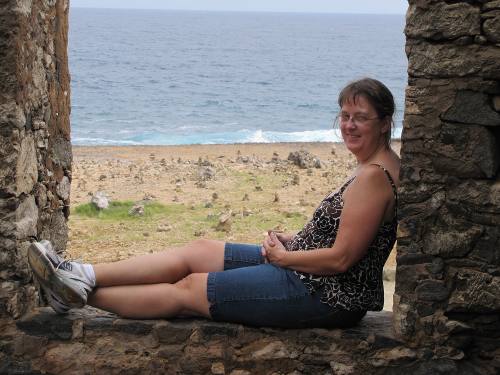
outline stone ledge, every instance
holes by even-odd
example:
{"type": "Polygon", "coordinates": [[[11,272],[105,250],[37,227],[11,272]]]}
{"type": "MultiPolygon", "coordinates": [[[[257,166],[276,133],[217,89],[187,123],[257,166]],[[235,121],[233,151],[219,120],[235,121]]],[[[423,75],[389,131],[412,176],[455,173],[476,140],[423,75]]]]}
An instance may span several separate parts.
{"type": "MultiPolygon", "coordinates": [[[[193,333],[200,331],[205,339],[210,339],[215,335],[222,335],[234,338],[248,334],[259,333],[271,333],[278,336],[282,335],[293,336],[299,333],[303,339],[305,333],[313,333],[314,337],[321,336],[346,340],[369,340],[372,344],[377,342],[377,348],[401,342],[395,338],[392,326],[392,313],[385,311],[368,313],[356,327],[345,329],[297,329],[255,328],[236,324],[220,323],[202,319],[139,320],[124,319],[113,314],[89,307],[72,310],[68,315],[57,315],[49,308],[40,308],[33,312],[26,315],[16,322],[17,327],[27,334],[34,336],[41,336],[56,340],[64,340],[79,339],[95,331],[122,334],[143,335],[154,334],[160,342],[164,342],[166,333],[182,334],[184,340],[189,339],[193,333]]],[[[168,343],[174,343],[172,339],[168,339],[168,343]]]]}
{"type": "MultiPolygon", "coordinates": [[[[346,329],[287,329],[253,328],[240,325],[193,319],[155,320],[128,320],[91,308],[76,310],[64,316],[54,314],[50,308],[40,308],[25,316],[0,334],[0,374],[24,373],[75,374],[147,374],[154,373],[177,374],[225,374],[234,375],[257,374],[401,374],[460,374],[464,364],[445,356],[437,358],[431,350],[410,348],[396,338],[393,333],[391,312],[369,313],[357,327],[346,329]]],[[[483,366],[466,362],[468,373],[493,373],[484,370],[483,366]]]]}

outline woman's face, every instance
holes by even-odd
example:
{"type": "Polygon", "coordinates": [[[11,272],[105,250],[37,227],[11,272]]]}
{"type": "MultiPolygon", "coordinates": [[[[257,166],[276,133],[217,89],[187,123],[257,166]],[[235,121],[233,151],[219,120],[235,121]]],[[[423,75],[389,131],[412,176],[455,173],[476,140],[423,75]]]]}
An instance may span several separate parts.
{"type": "Polygon", "coordinates": [[[346,102],[342,105],[341,112],[339,116],[340,127],[343,139],[346,146],[356,157],[363,159],[368,157],[374,152],[385,142],[385,133],[389,130],[388,121],[385,119],[380,119],[374,107],[370,104],[368,100],[362,96],[358,96],[355,101],[353,100],[346,102]]]}

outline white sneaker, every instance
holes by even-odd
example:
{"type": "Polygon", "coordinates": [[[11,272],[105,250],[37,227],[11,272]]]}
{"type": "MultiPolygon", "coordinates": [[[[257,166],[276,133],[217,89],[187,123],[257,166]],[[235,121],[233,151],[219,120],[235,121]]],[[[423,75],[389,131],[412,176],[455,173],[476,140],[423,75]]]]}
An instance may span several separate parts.
{"type": "Polygon", "coordinates": [[[61,314],[66,314],[72,308],[68,304],[59,299],[51,290],[42,286],[42,288],[47,298],[47,301],[50,306],[56,313],[61,314]]]}
{"type": "Polygon", "coordinates": [[[85,272],[85,265],[76,261],[66,260],[61,257],[53,248],[51,243],[47,240],[43,240],[38,243],[41,245],[41,251],[45,250],[45,254],[55,268],[74,273],[92,288],[96,287],[95,286],[95,279],[88,276],[88,272],[85,272]]]}
{"type": "Polygon", "coordinates": [[[54,251],[49,241],[33,242],[29,247],[28,256],[28,260],[34,273],[48,297],[49,304],[53,307],[56,312],[62,313],[66,312],[71,308],[83,307],[87,301],[88,295],[92,290],[95,285],[95,281],[86,276],[82,264],[64,260],[54,251]]]}

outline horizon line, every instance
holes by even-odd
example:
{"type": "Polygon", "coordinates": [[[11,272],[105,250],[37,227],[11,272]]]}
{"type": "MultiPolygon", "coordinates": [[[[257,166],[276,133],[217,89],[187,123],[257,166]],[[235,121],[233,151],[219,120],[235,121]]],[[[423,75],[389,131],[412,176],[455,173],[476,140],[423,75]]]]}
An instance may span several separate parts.
{"type": "Polygon", "coordinates": [[[218,12],[225,13],[223,12],[234,13],[280,13],[303,14],[311,14],[332,15],[336,14],[341,15],[396,15],[405,16],[405,13],[377,13],[355,12],[344,12],[340,11],[336,12],[306,11],[280,10],[246,10],[224,9],[192,9],[170,8],[150,8],[128,7],[105,7],[83,6],[70,6],[70,9],[92,9],[115,10],[145,10],[168,11],[201,12],[218,12]]]}

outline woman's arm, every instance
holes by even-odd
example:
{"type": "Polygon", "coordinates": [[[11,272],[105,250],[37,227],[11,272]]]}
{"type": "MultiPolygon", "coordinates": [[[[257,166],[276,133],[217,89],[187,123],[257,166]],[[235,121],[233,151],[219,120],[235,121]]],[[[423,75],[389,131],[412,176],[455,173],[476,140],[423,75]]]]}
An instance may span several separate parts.
{"type": "Polygon", "coordinates": [[[273,233],[263,243],[263,253],[267,258],[269,262],[280,266],[318,275],[328,275],[345,272],[362,258],[375,237],[378,230],[383,221],[385,211],[393,199],[393,195],[391,187],[384,172],[378,166],[367,166],[360,172],[346,190],[343,197],[344,203],[336,239],[332,247],[305,251],[286,251],[284,247],[273,233]]]}

